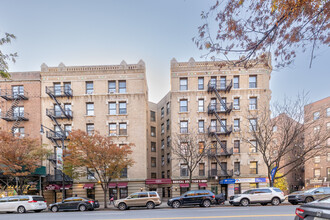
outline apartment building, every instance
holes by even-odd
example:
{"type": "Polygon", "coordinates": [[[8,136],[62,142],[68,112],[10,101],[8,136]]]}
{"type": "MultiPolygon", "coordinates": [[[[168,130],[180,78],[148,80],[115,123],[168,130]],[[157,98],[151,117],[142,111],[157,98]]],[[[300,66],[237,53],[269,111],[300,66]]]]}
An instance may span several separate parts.
{"type": "MultiPolygon", "coordinates": [[[[313,126],[310,126],[306,131],[306,137],[310,134],[316,134],[320,133],[322,136],[327,133],[329,138],[325,142],[320,144],[324,144],[327,146],[326,151],[320,151],[316,156],[305,163],[305,188],[309,188],[325,186],[330,186],[330,150],[328,147],[330,147],[330,139],[329,135],[330,131],[330,96],[321,100],[317,101],[305,106],[304,110],[305,114],[304,124],[313,123],[313,126]]],[[[308,139],[306,139],[306,143],[308,143],[308,139]]]]}
{"type": "Polygon", "coordinates": [[[33,138],[41,139],[39,129],[34,129],[40,127],[41,120],[40,105],[40,72],[13,72],[11,75],[11,79],[0,79],[0,115],[2,120],[0,120],[0,126],[1,130],[12,132],[12,133],[21,137],[27,136],[33,138]]]}
{"type": "MultiPolygon", "coordinates": [[[[252,145],[242,141],[242,134],[249,134],[250,129],[254,129],[257,124],[256,114],[258,110],[269,106],[271,92],[269,88],[269,82],[272,69],[266,58],[247,70],[241,66],[228,65],[224,62],[197,62],[192,58],[187,62],[178,62],[174,59],[171,60],[171,92],[157,105],[162,119],[157,123],[160,134],[161,143],[158,147],[161,151],[161,157],[164,157],[165,162],[161,159],[161,176],[172,178],[172,186],[164,191],[171,191],[171,196],[176,196],[185,192],[189,186],[188,174],[186,165],[179,161],[173,159],[167,164],[166,157],[173,158],[173,151],[168,152],[162,141],[166,142],[166,138],[175,135],[206,135],[212,146],[208,156],[202,159],[194,173],[192,183],[192,189],[205,188],[209,189],[216,193],[225,193],[227,197],[251,188],[267,186],[267,172],[256,144],[252,145]],[[162,110],[166,111],[167,102],[170,106],[170,113],[168,117],[162,110]],[[165,129],[167,125],[167,120],[170,120],[169,129],[165,129]],[[170,173],[169,177],[166,172],[170,173]]],[[[250,139],[251,143],[257,143],[250,139]]]]}
{"type": "MultiPolygon", "coordinates": [[[[62,63],[57,67],[48,67],[45,63],[41,67],[41,110],[42,124],[47,130],[42,139],[43,143],[54,149],[54,156],[50,157],[50,161],[47,167],[49,175],[47,179],[48,184],[44,195],[48,201],[59,201],[62,197],[60,190],[63,186],[60,172],[55,169],[55,155],[57,147],[61,145],[59,134],[63,134],[66,138],[72,129],[80,129],[92,134],[96,129],[102,135],[112,136],[115,143],[119,144],[134,144],[132,156],[136,164],[123,171],[120,179],[114,180],[109,184],[109,194],[115,195],[115,199],[127,197],[131,193],[145,189],[145,181],[147,177],[147,167],[148,113],[148,91],[145,70],[145,64],[142,60],[135,64],[128,64],[124,61],[119,65],[85,66],[66,66],[62,63]]],[[[76,180],[72,180],[65,175],[65,182],[66,196],[77,195],[96,199],[103,203],[103,192],[100,185],[96,182],[92,172],[86,168],[87,177],[76,180]]]]}

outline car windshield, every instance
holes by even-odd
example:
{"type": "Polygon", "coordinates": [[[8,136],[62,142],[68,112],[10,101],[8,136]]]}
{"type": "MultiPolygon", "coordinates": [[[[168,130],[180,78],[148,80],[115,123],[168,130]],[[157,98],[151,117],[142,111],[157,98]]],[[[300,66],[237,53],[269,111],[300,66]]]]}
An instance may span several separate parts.
{"type": "Polygon", "coordinates": [[[318,188],[314,188],[310,189],[304,192],[307,193],[311,193],[317,189],[318,188]]]}
{"type": "Polygon", "coordinates": [[[248,190],[243,193],[241,194],[250,194],[254,191],[252,190],[248,190]]]}
{"type": "Polygon", "coordinates": [[[326,198],[321,199],[317,202],[324,203],[330,203],[330,197],[326,197],[326,198]]]}

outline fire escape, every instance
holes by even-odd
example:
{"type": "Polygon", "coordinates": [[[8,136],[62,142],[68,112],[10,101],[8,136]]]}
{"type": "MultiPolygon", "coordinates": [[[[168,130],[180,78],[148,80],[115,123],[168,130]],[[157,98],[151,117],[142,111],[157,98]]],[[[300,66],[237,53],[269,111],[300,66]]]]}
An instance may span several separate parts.
{"type": "Polygon", "coordinates": [[[209,172],[209,177],[219,176],[220,178],[224,178],[233,176],[233,170],[228,170],[226,165],[221,161],[220,157],[230,157],[233,153],[233,148],[228,150],[226,142],[222,141],[221,137],[230,135],[232,131],[232,126],[228,126],[223,120],[223,115],[227,115],[231,112],[233,105],[232,103],[228,103],[221,97],[220,92],[226,93],[230,91],[232,86],[232,80],[221,80],[211,79],[208,84],[208,92],[216,95],[217,99],[213,103],[211,102],[208,106],[208,114],[216,116],[216,120],[212,120],[211,124],[208,129],[208,136],[215,138],[217,144],[210,147],[212,148],[208,150],[208,155],[210,159],[215,159],[217,163],[220,167],[220,171],[211,169],[209,172]]]}
{"type": "Polygon", "coordinates": [[[6,121],[9,122],[14,122],[12,126],[11,131],[14,135],[15,131],[19,126],[22,121],[28,121],[28,113],[24,113],[24,108],[23,106],[19,106],[23,101],[24,100],[28,100],[27,94],[29,93],[25,92],[24,91],[23,86],[16,86],[17,90],[13,87],[12,91],[11,89],[1,89],[0,92],[0,96],[7,101],[12,101],[11,105],[8,111],[1,118],[6,121]]]}
{"type": "MultiPolygon", "coordinates": [[[[46,137],[52,141],[56,146],[58,148],[63,148],[65,139],[67,141],[68,132],[63,129],[59,121],[65,119],[72,120],[73,114],[71,108],[67,108],[63,107],[61,103],[58,99],[62,97],[72,98],[73,94],[72,91],[71,86],[60,86],[54,85],[56,86],[46,86],[46,93],[55,103],[54,108],[50,109],[46,109],[46,115],[55,123],[54,130],[50,130],[50,129],[46,131],[46,137]]],[[[55,174],[47,176],[47,181],[51,183],[58,183],[62,182],[63,176],[65,182],[72,182],[72,180],[68,175],[63,174],[61,170],[55,168],[55,174]]],[[[56,167],[56,151],[47,158],[52,163],[54,167],[56,167]]]]}

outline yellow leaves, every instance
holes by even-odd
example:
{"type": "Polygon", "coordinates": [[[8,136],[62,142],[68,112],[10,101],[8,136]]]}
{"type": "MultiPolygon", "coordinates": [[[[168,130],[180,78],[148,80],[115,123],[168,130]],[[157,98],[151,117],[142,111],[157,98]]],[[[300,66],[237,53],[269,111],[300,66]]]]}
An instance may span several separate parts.
{"type": "Polygon", "coordinates": [[[282,190],[282,191],[286,191],[288,189],[288,185],[285,177],[281,177],[284,175],[283,174],[279,172],[277,172],[275,176],[274,187],[276,187],[282,190]],[[279,179],[276,179],[277,178],[279,179]]]}
{"type": "Polygon", "coordinates": [[[205,48],[208,49],[211,47],[211,44],[208,42],[205,43],[205,48]]]}

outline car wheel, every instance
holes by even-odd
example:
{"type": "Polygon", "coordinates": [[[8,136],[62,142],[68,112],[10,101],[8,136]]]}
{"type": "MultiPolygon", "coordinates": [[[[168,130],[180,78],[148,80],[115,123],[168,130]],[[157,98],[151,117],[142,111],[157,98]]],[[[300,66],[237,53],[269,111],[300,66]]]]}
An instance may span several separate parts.
{"type": "Polygon", "coordinates": [[[181,205],[182,204],[178,201],[174,201],[172,204],[172,208],[179,208],[181,205]]]}
{"type": "Polygon", "coordinates": [[[127,205],[124,203],[120,203],[118,206],[119,209],[122,210],[126,210],[127,209],[127,205]]]}
{"type": "Polygon", "coordinates": [[[51,209],[52,212],[58,212],[58,207],[56,206],[52,206],[51,209]]]}
{"type": "Polygon", "coordinates": [[[293,205],[297,205],[299,203],[295,202],[289,202],[293,205]]]}
{"type": "Polygon", "coordinates": [[[25,213],[26,211],[25,207],[24,206],[20,206],[17,208],[17,212],[20,213],[25,213]]]}
{"type": "Polygon", "coordinates": [[[210,207],[211,203],[210,200],[206,199],[207,200],[204,200],[202,205],[204,206],[202,207],[210,207]]]}
{"type": "Polygon", "coordinates": [[[79,211],[86,211],[86,209],[87,209],[85,205],[80,205],[79,207],[79,211]]]}
{"type": "Polygon", "coordinates": [[[275,197],[275,198],[272,199],[271,204],[274,206],[278,206],[280,203],[280,199],[275,197]]]}
{"type": "Polygon", "coordinates": [[[249,204],[249,200],[247,199],[242,199],[240,202],[241,205],[244,206],[248,206],[249,204]]]}
{"type": "Polygon", "coordinates": [[[311,197],[307,197],[305,200],[305,203],[309,203],[315,200],[311,197]]]}
{"type": "Polygon", "coordinates": [[[150,209],[154,209],[155,208],[155,204],[152,202],[148,202],[146,205],[147,208],[150,209]]]}
{"type": "Polygon", "coordinates": [[[267,206],[268,203],[261,203],[262,206],[267,206]]]}
{"type": "Polygon", "coordinates": [[[41,210],[34,210],[34,212],[38,212],[36,213],[43,211],[41,210]]]}

